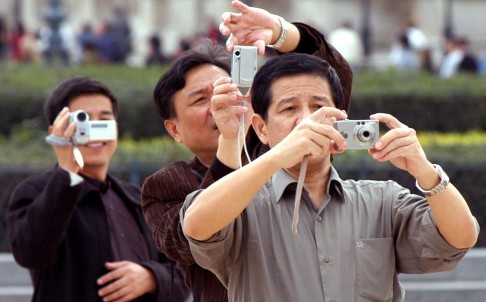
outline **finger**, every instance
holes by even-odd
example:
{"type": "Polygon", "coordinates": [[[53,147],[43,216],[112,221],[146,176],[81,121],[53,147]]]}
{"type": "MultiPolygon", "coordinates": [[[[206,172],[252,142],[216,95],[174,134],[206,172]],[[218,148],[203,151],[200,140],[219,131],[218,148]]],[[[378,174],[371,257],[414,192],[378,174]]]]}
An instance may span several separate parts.
{"type": "Polygon", "coordinates": [[[258,40],[252,45],[257,46],[258,51],[258,55],[264,56],[266,47],[266,43],[265,41],[260,39],[261,40],[258,40]]]}
{"type": "Polygon", "coordinates": [[[240,12],[243,13],[248,13],[249,11],[249,6],[248,6],[240,1],[232,1],[232,6],[240,12]]]}
{"type": "Polygon", "coordinates": [[[216,96],[223,94],[228,95],[241,95],[241,93],[240,93],[237,85],[233,83],[231,79],[230,78],[228,83],[226,80],[226,83],[222,83],[219,85],[214,87],[213,92],[213,97],[216,96]]]}
{"type": "Polygon", "coordinates": [[[219,30],[221,34],[225,36],[230,34],[230,31],[227,25],[223,22],[222,21],[219,25],[219,30]]]}
{"type": "Polygon", "coordinates": [[[131,296],[130,295],[130,289],[126,286],[118,286],[117,290],[113,291],[108,294],[103,295],[103,301],[108,302],[115,302],[130,301],[131,296]]]}
{"type": "MultiPolygon", "coordinates": [[[[389,144],[394,141],[397,140],[402,137],[408,137],[406,136],[416,137],[416,133],[414,129],[410,128],[396,128],[389,131],[379,138],[379,140],[375,143],[374,148],[378,150],[382,150],[388,147],[389,144]]],[[[413,138],[414,140],[417,138],[413,138]]]]}
{"type": "Polygon", "coordinates": [[[77,123],[75,122],[73,122],[66,128],[62,135],[63,136],[68,138],[72,136],[74,133],[77,126],[77,123]]]}
{"type": "Polygon", "coordinates": [[[211,108],[212,112],[217,112],[221,110],[223,110],[229,107],[229,106],[240,105],[242,104],[241,100],[238,104],[237,102],[237,96],[235,95],[228,95],[224,94],[224,95],[213,96],[211,100],[211,108]]]}
{"type": "Polygon", "coordinates": [[[218,86],[229,83],[233,82],[232,81],[230,77],[221,77],[217,79],[216,79],[213,84],[213,89],[217,87],[218,86]]]}
{"type": "Polygon", "coordinates": [[[409,153],[410,147],[409,145],[405,145],[397,148],[387,150],[383,150],[379,151],[375,149],[370,149],[369,151],[371,155],[372,155],[374,159],[380,162],[384,162],[392,160],[398,158],[404,158],[408,157],[409,153]]]}
{"type": "Polygon", "coordinates": [[[126,284],[126,281],[119,279],[105,286],[98,291],[98,295],[102,297],[104,301],[114,301],[119,298],[127,294],[128,293],[126,284]]]}
{"type": "Polygon", "coordinates": [[[122,276],[122,272],[121,272],[117,269],[123,266],[123,262],[109,262],[105,263],[105,266],[110,272],[100,277],[97,281],[98,285],[102,285],[108,283],[121,277],[122,276]]]}
{"type": "MultiPolygon", "coordinates": [[[[411,131],[393,131],[397,134],[392,136],[390,135],[387,136],[385,135],[379,140],[380,144],[377,143],[379,148],[373,148],[377,151],[373,153],[373,157],[378,158],[382,157],[396,149],[400,148],[404,146],[407,147],[412,145],[418,141],[412,136],[407,134],[411,131]],[[398,132],[404,132],[403,134],[398,132]]],[[[390,132],[386,134],[391,134],[390,132]]]]}
{"type": "Polygon", "coordinates": [[[234,45],[238,45],[238,41],[236,37],[231,34],[230,35],[226,42],[226,47],[228,51],[232,52],[234,47],[234,45]]]}
{"type": "Polygon", "coordinates": [[[381,113],[377,113],[370,116],[370,119],[375,120],[377,120],[382,123],[386,124],[386,125],[389,129],[393,129],[401,127],[406,127],[406,125],[402,124],[398,119],[393,116],[389,114],[381,113]]]}
{"type": "Polygon", "coordinates": [[[344,112],[334,107],[323,107],[321,108],[310,115],[309,118],[310,119],[315,122],[320,123],[324,122],[327,119],[329,119],[333,117],[337,120],[342,120],[347,118],[347,114],[344,112]]]}
{"type": "Polygon", "coordinates": [[[56,124],[61,119],[66,116],[69,112],[69,108],[68,107],[64,107],[59,113],[55,119],[53,123],[54,124],[56,124]]]}

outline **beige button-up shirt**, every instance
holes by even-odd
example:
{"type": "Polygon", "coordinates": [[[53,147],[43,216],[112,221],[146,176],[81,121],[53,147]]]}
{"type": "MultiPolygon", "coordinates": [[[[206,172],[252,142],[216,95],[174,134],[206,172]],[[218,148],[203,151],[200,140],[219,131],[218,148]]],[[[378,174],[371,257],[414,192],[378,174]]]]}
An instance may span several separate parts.
{"type": "MultiPolygon", "coordinates": [[[[335,170],[331,169],[330,181],[325,199],[318,208],[304,189],[299,213],[298,234],[291,234],[291,227],[294,203],[296,180],[281,170],[262,188],[242,214],[224,229],[203,243],[189,238],[191,250],[198,264],[212,271],[228,289],[230,301],[244,302],[255,301],[275,302],[322,301],[330,302],[373,301],[404,301],[404,292],[397,278],[397,273],[427,273],[453,269],[468,251],[454,248],[443,239],[435,225],[427,200],[423,197],[413,194],[393,181],[341,180],[335,170]]],[[[181,217],[199,192],[195,192],[188,197],[181,211],[181,217]]]]}

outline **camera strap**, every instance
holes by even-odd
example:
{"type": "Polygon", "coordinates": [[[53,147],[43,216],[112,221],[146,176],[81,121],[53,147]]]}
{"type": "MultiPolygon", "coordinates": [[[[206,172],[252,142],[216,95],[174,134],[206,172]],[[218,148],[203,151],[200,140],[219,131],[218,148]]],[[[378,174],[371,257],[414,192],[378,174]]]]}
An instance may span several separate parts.
{"type": "Polygon", "coordinates": [[[294,205],[294,210],[293,214],[292,227],[291,226],[292,233],[296,234],[297,232],[297,225],[299,217],[299,213],[301,198],[306,171],[307,169],[308,155],[306,155],[303,159],[301,166],[297,185],[295,198],[294,205]]]}
{"type": "Polygon", "coordinates": [[[71,140],[67,138],[58,136],[52,134],[47,136],[46,135],[45,142],[52,146],[57,146],[66,147],[71,145],[71,140]]]}

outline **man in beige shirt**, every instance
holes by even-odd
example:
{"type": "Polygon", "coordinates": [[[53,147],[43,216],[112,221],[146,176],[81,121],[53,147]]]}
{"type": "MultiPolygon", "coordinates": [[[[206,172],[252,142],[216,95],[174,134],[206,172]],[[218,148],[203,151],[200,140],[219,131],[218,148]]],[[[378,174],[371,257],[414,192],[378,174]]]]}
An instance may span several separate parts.
{"type": "MultiPolygon", "coordinates": [[[[415,131],[388,114],[378,113],[369,117],[386,125],[390,130],[381,137],[368,152],[378,162],[389,161],[398,168],[405,170],[413,176],[426,197],[416,195],[392,181],[342,180],[331,164],[333,154],[345,152],[347,147],[345,137],[331,125],[334,121],[347,119],[347,114],[343,110],[343,96],[340,82],[333,68],[321,59],[303,54],[286,54],[270,60],[257,72],[251,92],[254,114],[252,124],[261,141],[270,146],[270,150],[249,164],[220,179],[206,189],[189,195],[181,211],[181,224],[190,244],[192,252],[198,264],[214,272],[228,289],[230,301],[403,301],[405,294],[396,277],[400,273],[426,273],[453,269],[478,239],[478,226],[464,199],[440,167],[429,162],[417,138],[415,131]],[[308,162],[300,208],[295,206],[296,185],[304,158],[308,162]],[[300,217],[297,234],[291,233],[292,216],[295,209],[300,217]]],[[[225,161],[230,167],[239,168],[236,156],[233,163],[225,161]]]]}

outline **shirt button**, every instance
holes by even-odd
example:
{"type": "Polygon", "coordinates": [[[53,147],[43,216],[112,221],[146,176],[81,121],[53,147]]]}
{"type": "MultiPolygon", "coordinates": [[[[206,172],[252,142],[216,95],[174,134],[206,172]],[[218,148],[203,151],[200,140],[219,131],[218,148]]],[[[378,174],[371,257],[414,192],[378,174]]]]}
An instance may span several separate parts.
{"type": "Polygon", "coordinates": [[[320,221],[322,221],[323,218],[321,216],[317,216],[317,220],[320,221]]]}
{"type": "Polygon", "coordinates": [[[324,260],[327,264],[330,260],[330,257],[326,256],[325,255],[324,260]]]}
{"type": "Polygon", "coordinates": [[[359,248],[363,248],[363,242],[362,241],[358,241],[357,243],[356,241],[356,246],[359,248]]]}

